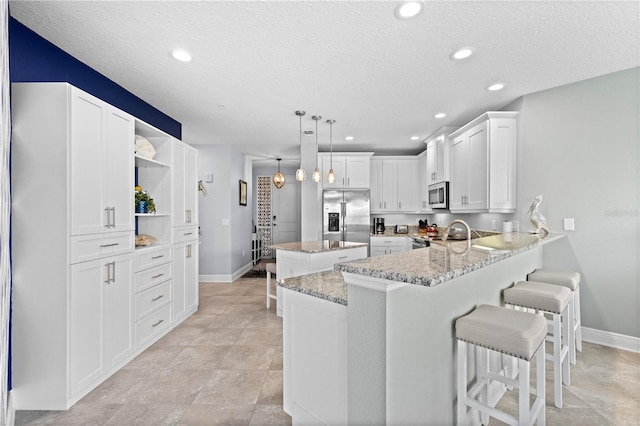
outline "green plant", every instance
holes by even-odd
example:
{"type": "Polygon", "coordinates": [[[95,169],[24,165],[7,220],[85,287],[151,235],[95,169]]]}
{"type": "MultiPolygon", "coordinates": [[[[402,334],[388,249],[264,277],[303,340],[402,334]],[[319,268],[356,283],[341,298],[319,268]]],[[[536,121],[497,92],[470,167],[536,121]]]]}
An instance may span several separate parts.
{"type": "Polygon", "coordinates": [[[198,191],[202,193],[205,198],[208,194],[208,193],[204,184],[202,180],[199,180],[198,183],[198,191]]]}
{"type": "Polygon", "coordinates": [[[152,197],[145,191],[139,186],[135,186],[135,203],[134,208],[140,201],[144,201],[147,203],[148,213],[155,213],[156,209],[154,201],[152,197]]]}

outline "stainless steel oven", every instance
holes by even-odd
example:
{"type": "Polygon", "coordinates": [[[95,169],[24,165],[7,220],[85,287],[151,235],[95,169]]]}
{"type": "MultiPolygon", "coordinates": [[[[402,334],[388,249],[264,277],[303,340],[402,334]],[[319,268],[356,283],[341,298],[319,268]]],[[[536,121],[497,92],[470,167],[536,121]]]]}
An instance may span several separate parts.
{"type": "Polygon", "coordinates": [[[449,182],[439,182],[441,183],[433,184],[428,186],[428,200],[429,204],[432,209],[449,209],[449,182]]]}

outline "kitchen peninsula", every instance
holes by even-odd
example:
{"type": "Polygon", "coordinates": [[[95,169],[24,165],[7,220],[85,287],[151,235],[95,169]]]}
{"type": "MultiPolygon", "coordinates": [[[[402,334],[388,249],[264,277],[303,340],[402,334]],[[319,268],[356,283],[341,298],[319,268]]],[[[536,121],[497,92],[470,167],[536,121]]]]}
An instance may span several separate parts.
{"type": "MultiPolygon", "coordinates": [[[[367,257],[367,243],[322,240],[324,241],[314,241],[294,242],[272,245],[271,248],[276,250],[276,275],[278,279],[293,277],[333,269],[335,263],[365,258],[367,257]]],[[[281,289],[277,287],[277,315],[282,317],[281,289]]]]}
{"type": "Polygon", "coordinates": [[[500,305],[502,290],[526,278],[526,274],[542,266],[544,245],[560,239],[564,234],[554,234],[542,237],[525,234],[510,234],[506,239],[501,235],[479,238],[471,242],[459,241],[411,251],[336,264],[336,271],[278,280],[283,293],[284,363],[283,377],[284,409],[292,416],[294,423],[355,424],[455,424],[455,319],[468,313],[480,304],[500,305]]]}

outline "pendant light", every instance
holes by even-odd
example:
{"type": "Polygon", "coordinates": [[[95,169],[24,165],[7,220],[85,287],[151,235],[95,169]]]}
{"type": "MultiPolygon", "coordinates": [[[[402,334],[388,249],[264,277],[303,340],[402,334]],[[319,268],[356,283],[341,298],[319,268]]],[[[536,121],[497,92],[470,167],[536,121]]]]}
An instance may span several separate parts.
{"type": "MultiPolygon", "coordinates": [[[[300,164],[300,168],[296,170],[296,180],[301,182],[305,180],[306,178],[306,173],[304,169],[303,167],[302,169],[302,164],[300,164]]],[[[302,150],[302,146],[301,148],[302,140],[301,119],[306,114],[305,111],[301,111],[299,110],[294,113],[299,117],[300,125],[299,129],[300,147],[301,152],[302,150]]]]}
{"type": "Polygon", "coordinates": [[[315,183],[320,182],[321,178],[321,174],[320,170],[318,166],[318,121],[323,117],[319,116],[315,116],[315,115],[311,117],[316,122],[315,126],[316,128],[315,132],[316,136],[316,166],[314,171],[312,175],[312,179],[315,183]]]}
{"type": "Polygon", "coordinates": [[[330,124],[330,169],[327,176],[327,182],[330,183],[334,183],[336,178],[335,174],[332,167],[332,127],[335,122],[335,120],[329,120],[325,121],[330,124]]]}
{"type": "Polygon", "coordinates": [[[278,169],[277,173],[273,176],[273,182],[276,188],[281,189],[285,184],[286,180],[284,175],[280,170],[280,164],[281,158],[277,158],[278,164],[278,169]]]}

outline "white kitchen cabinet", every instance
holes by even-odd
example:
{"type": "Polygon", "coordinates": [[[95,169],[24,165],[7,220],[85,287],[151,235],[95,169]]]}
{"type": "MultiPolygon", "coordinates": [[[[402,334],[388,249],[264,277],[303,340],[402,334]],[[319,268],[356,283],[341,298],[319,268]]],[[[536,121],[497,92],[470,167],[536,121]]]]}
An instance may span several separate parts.
{"type": "Polygon", "coordinates": [[[371,188],[371,213],[396,212],[419,212],[419,202],[418,181],[419,177],[418,168],[418,161],[417,157],[404,158],[402,157],[380,157],[372,159],[371,188]]]}
{"type": "Polygon", "coordinates": [[[371,257],[394,253],[398,253],[410,250],[411,241],[409,237],[402,237],[394,236],[390,237],[378,236],[371,236],[370,241],[371,253],[371,257]]]}
{"type": "Polygon", "coordinates": [[[133,202],[133,171],[132,160],[134,119],[127,114],[88,94],[72,86],[66,86],[66,103],[61,95],[60,104],[68,114],[69,119],[68,138],[70,154],[70,222],[72,235],[83,235],[109,232],[130,231],[134,229],[133,218],[129,212],[133,202]]]}
{"type": "Polygon", "coordinates": [[[132,317],[133,189],[133,118],[100,100],[65,83],[17,83],[12,85],[12,250],[13,272],[12,305],[12,395],[16,409],[56,410],[67,409],[132,357],[132,317]],[[47,170],[45,177],[33,170],[47,170]]]}
{"type": "Polygon", "coordinates": [[[173,184],[173,226],[190,226],[198,224],[197,176],[197,150],[179,141],[174,141],[172,184],[173,184]]]}
{"type": "Polygon", "coordinates": [[[193,239],[189,241],[177,243],[173,244],[173,257],[174,273],[171,299],[172,309],[172,323],[177,324],[185,319],[197,310],[198,304],[198,241],[193,239]]]}
{"type": "Polygon", "coordinates": [[[450,141],[448,137],[456,128],[450,127],[443,127],[424,140],[427,145],[426,153],[427,159],[427,181],[429,185],[445,181],[449,181],[450,177],[449,167],[450,163],[450,141]]]}
{"type": "Polygon", "coordinates": [[[429,184],[427,164],[427,151],[425,151],[418,156],[418,187],[419,195],[418,199],[419,203],[419,213],[432,213],[433,211],[430,206],[428,200],[428,188],[429,184]]]}
{"type": "Polygon", "coordinates": [[[479,212],[510,213],[515,211],[516,123],[517,112],[487,112],[450,135],[452,139],[451,152],[450,209],[452,213],[475,213],[479,212]]]}
{"type": "Polygon", "coordinates": [[[69,315],[69,359],[70,395],[76,395],[87,389],[92,389],[105,373],[115,367],[119,367],[126,362],[133,349],[132,257],[128,254],[71,265],[70,272],[69,315]]]}
{"type": "Polygon", "coordinates": [[[333,155],[332,160],[330,155],[322,154],[322,167],[323,189],[338,188],[370,188],[370,158],[373,153],[340,153],[340,155],[333,155]],[[334,183],[328,183],[326,177],[331,167],[332,163],[336,179],[334,183]]]}

